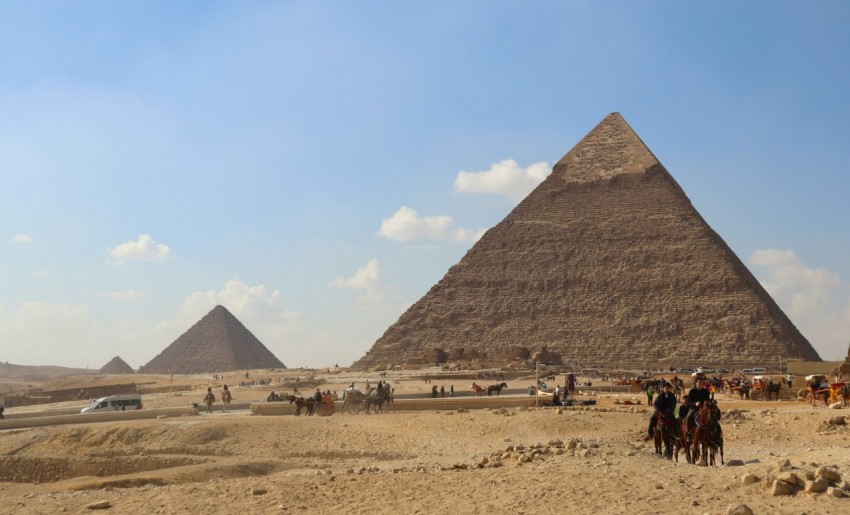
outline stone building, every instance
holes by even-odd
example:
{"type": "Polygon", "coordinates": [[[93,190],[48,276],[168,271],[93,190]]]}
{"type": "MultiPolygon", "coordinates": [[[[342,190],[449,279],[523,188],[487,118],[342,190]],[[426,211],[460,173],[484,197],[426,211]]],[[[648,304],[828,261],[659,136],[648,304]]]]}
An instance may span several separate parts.
{"type": "Polygon", "coordinates": [[[354,365],[355,369],[466,360],[495,365],[539,359],[571,366],[747,365],[776,362],[777,358],[820,361],[818,354],[732,250],[698,213],[680,186],[617,112],[607,116],[553,167],[551,174],[498,224],[489,230],[444,277],[398,319],[354,365]]]}

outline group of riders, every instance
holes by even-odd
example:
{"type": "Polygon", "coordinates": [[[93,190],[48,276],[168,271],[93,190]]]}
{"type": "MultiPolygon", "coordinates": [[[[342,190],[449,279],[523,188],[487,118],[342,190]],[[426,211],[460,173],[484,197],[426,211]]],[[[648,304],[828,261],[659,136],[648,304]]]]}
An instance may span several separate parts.
{"type": "MultiPolygon", "coordinates": [[[[709,388],[708,381],[698,379],[688,393],[678,411],[678,418],[676,414],[677,397],[673,392],[673,385],[669,382],[663,382],[662,391],[655,399],[653,403],[654,411],[649,421],[648,433],[645,440],[652,440],[653,432],[658,422],[658,417],[662,414],[668,415],[668,420],[680,422],[686,420],[688,433],[691,433],[695,424],[694,417],[703,404],[713,399],[713,395],[709,388]]],[[[720,413],[715,404],[716,416],[720,419],[720,413]]]]}

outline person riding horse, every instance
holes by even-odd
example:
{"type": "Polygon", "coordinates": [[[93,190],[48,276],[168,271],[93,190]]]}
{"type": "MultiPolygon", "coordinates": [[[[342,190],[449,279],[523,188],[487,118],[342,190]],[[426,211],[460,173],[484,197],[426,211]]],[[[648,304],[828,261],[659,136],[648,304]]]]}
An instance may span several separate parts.
{"type": "MultiPolygon", "coordinates": [[[[703,380],[697,380],[695,387],[690,390],[685,401],[685,405],[689,408],[686,416],[687,430],[689,434],[692,432],[694,423],[694,416],[704,402],[710,400],[710,393],[706,386],[706,382],[703,380]]],[[[720,419],[720,410],[717,408],[717,418],[720,419]]]]}
{"type": "Polygon", "coordinates": [[[675,409],[677,401],[675,396],[672,392],[672,384],[668,383],[664,383],[662,393],[660,393],[653,403],[655,410],[650,418],[648,432],[646,439],[647,441],[653,438],[653,432],[659,413],[664,412],[669,414],[671,420],[675,420],[675,409]]]}

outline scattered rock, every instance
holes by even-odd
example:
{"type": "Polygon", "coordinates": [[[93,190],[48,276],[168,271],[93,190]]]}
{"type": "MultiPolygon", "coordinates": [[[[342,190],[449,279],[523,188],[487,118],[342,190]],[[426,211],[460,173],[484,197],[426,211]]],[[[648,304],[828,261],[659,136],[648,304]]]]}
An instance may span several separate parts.
{"type": "Polygon", "coordinates": [[[771,492],[773,496],[791,495],[793,492],[792,486],[788,483],[777,479],[773,481],[771,492]]]}
{"type": "Polygon", "coordinates": [[[795,472],[786,471],[778,475],[777,480],[785,482],[793,486],[801,486],[802,482],[795,472]]]}
{"type": "Polygon", "coordinates": [[[813,493],[821,493],[826,491],[829,486],[829,482],[825,477],[820,477],[814,480],[809,480],[805,481],[804,487],[806,492],[813,493]]]}
{"type": "Polygon", "coordinates": [[[841,498],[845,496],[845,494],[843,490],[839,488],[833,487],[829,487],[827,490],[827,495],[828,495],[835,498],[841,498]]]}
{"type": "Polygon", "coordinates": [[[754,474],[750,473],[745,473],[741,480],[742,484],[751,484],[760,481],[760,478],[754,474]]]}
{"type": "Polygon", "coordinates": [[[727,507],[726,514],[729,515],[753,515],[753,511],[748,505],[741,503],[737,503],[735,504],[731,504],[727,507]]]}
{"type": "Polygon", "coordinates": [[[101,501],[93,503],[86,505],[87,510],[88,509],[108,509],[112,507],[111,503],[110,502],[105,500],[106,501],[101,501]]]}
{"type": "Polygon", "coordinates": [[[726,462],[726,466],[732,467],[735,466],[743,466],[744,464],[743,460],[737,459],[733,459],[726,462]]]}
{"type": "Polygon", "coordinates": [[[842,480],[840,473],[834,469],[825,466],[821,466],[815,471],[815,475],[819,477],[823,477],[832,482],[838,482],[842,480]]]}
{"type": "Polygon", "coordinates": [[[262,488],[253,488],[251,492],[253,496],[254,495],[263,495],[267,493],[267,490],[262,488]]]}

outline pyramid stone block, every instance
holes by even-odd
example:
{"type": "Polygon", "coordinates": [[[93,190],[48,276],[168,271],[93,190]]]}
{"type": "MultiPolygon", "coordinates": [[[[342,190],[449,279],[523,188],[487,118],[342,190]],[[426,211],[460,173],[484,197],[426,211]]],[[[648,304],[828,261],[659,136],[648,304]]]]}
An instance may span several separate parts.
{"type": "Polygon", "coordinates": [[[553,172],[501,222],[488,231],[445,276],[399,318],[360,360],[352,364],[354,368],[473,359],[493,363],[539,358],[577,366],[708,364],[728,365],[775,363],[778,358],[821,361],[819,355],[720,236],[711,229],[676,182],[617,112],[607,116],[553,167],[553,172]]]}

